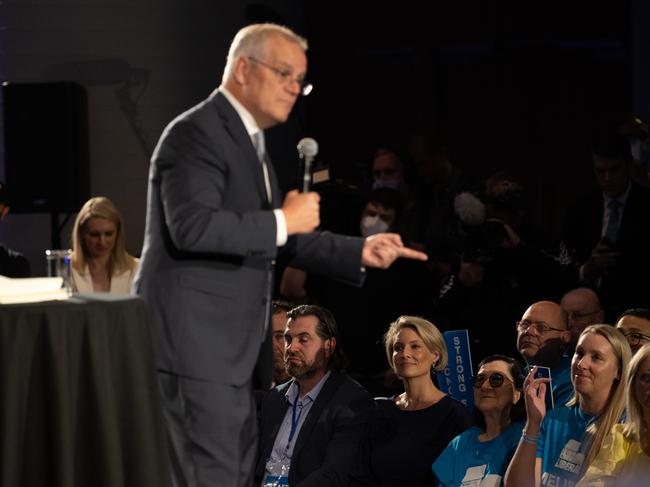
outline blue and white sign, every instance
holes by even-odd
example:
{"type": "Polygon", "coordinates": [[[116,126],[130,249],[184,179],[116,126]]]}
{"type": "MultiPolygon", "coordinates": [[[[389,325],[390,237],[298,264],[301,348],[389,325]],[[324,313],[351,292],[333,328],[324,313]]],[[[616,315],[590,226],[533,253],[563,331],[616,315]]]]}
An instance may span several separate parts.
{"type": "Polygon", "coordinates": [[[444,392],[465,405],[471,410],[474,408],[473,387],[473,374],[469,338],[467,330],[454,330],[443,333],[448,352],[448,363],[445,369],[437,374],[439,388],[444,392]]]}

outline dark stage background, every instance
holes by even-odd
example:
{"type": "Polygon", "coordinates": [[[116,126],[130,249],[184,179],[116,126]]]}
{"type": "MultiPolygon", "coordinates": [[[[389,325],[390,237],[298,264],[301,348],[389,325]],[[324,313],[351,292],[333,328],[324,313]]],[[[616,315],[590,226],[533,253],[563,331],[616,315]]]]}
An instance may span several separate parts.
{"type": "MultiPolygon", "coordinates": [[[[517,2],[513,1],[419,2],[405,1],[384,6],[378,3],[277,1],[249,3],[190,0],[185,2],[76,0],[6,1],[0,5],[0,79],[18,83],[77,82],[88,91],[89,194],[112,198],[125,214],[129,251],[139,255],[143,235],[148,158],[162,130],[174,116],[206,97],[219,83],[228,43],[239,27],[254,21],[284,22],[309,39],[310,77],[316,86],[312,95],[300,101],[287,125],[270,130],[269,147],[285,188],[292,186],[298,174],[295,144],[304,135],[312,136],[320,142],[319,163],[329,165],[333,178],[346,185],[367,183],[371,154],[379,144],[402,142],[417,126],[428,125],[447,137],[453,163],[478,179],[500,169],[511,169],[526,180],[535,200],[534,225],[555,234],[568,197],[593,185],[585,143],[589,124],[604,111],[631,111],[650,119],[650,38],[646,24],[650,8],[645,1],[517,2]]],[[[50,220],[48,214],[16,213],[0,226],[0,240],[27,253],[36,274],[44,274],[43,250],[50,246],[50,220]]],[[[60,230],[63,246],[67,245],[73,213],[60,230]]],[[[0,160],[0,177],[5,177],[5,159],[0,160]]],[[[3,149],[11,142],[0,140],[3,149]]]]}

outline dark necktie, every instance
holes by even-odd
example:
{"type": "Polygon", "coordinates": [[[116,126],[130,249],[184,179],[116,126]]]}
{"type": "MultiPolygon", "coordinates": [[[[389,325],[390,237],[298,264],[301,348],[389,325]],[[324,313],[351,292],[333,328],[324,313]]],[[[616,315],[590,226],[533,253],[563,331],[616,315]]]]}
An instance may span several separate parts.
{"type": "Polygon", "coordinates": [[[263,130],[260,130],[253,135],[254,144],[258,158],[262,168],[264,178],[264,182],[266,191],[267,201],[271,202],[271,192],[270,183],[266,161],[265,143],[264,134],[263,130]]]}
{"type": "Polygon", "coordinates": [[[609,210],[609,215],[608,222],[605,234],[605,238],[611,243],[616,243],[619,228],[620,224],[621,208],[621,204],[617,199],[613,199],[608,202],[607,207],[609,210]]]}

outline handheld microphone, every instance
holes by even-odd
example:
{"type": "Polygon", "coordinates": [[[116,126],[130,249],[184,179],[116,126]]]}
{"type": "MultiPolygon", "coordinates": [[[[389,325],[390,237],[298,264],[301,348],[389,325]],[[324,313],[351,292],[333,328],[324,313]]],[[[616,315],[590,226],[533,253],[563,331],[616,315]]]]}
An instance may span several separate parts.
{"type": "Polygon", "coordinates": [[[297,145],[297,149],[299,153],[300,158],[304,160],[304,168],[303,177],[302,192],[307,192],[310,190],[311,182],[311,166],[314,159],[318,152],[318,144],[314,138],[306,137],[301,139],[297,145]]]}

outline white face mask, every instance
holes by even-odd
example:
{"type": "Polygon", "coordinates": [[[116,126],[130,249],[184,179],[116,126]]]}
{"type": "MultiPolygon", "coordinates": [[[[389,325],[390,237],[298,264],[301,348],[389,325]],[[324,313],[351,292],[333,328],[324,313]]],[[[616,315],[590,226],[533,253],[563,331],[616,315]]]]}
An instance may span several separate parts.
{"type": "Polygon", "coordinates": [[[372,186],[373,190],[377,189],[386,188],[397,190],[401,190],[401,180],[374,180],[372,186]]]}
{"type": "Polygon", "coordinates": [[[377,215],[374,216],[366,216],[362,217],[360,224],[360,229],[362,237],[366,237],[380,233],[383,233],[387,231],[390,226],[377,215]]]}

